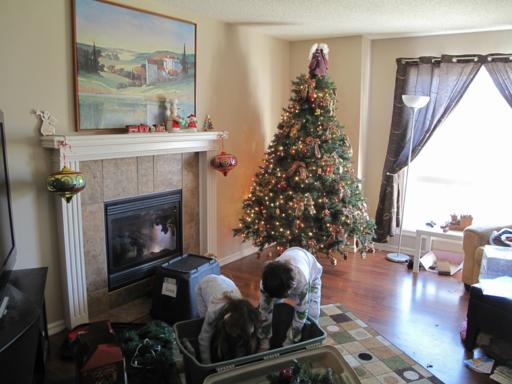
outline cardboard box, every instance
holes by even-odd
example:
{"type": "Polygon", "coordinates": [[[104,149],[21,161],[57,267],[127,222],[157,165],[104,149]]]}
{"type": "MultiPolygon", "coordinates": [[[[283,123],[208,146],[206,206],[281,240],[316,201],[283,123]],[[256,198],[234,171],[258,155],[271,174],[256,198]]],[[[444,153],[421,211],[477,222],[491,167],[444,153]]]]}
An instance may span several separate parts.
{"type": "Polygon", "coordinates": [[[461,269],[463,264],[463,255],[455,253],[436,250],[437,251],[430,251],[420,258],[420,263],[427,271],[432,272],[436,272],[440,275],[446,275],[450,276],[453,275],[461,269]]]}

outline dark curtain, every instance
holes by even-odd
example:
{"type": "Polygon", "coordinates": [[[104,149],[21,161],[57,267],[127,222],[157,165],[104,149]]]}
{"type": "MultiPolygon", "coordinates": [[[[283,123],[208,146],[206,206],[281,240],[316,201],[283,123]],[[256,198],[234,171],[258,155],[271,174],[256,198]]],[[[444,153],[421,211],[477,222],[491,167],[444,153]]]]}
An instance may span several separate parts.
{"type": "Polygon", "coordinates": [[[493,55],[488,55],[488,61],[483,64],[489,73],[495,85],[511,107],[512,107],[512,56],[508,55],[495,54],[499,57],[493,57],[493,55]]]}
{"type": "Polygon", "coordinates": [[[429,104],[417,111],[414,132],[411,161],[415,158],[428,141],[435,130],[446,118],[458,103],[486,59],[483,55],[470,55],[456,56],[444,55],[440,58],[428,57],[421,57],[417,59],[397,59],[397,67],[392,119],[387,152],[382,174],[382,179],[378,205],[376,215],[376,242],[385,242],[388,236],[393,236],[400,223],[400,208],[399,173],[407,166],[411,129],[412,109],[403,104],[402,95],[406,94],[430,96],[429,104]]]}

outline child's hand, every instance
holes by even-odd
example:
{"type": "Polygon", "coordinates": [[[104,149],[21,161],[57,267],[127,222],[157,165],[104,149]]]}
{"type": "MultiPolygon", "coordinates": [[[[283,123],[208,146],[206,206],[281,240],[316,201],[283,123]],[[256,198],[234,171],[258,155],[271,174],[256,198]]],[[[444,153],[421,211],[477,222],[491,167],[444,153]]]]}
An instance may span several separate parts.
{"type": "Polygon", "coordinates": [[[269,338],[265,338],[260,340],[260,344],[259,348],[258,353],[265,352],[268,350],[269,350],[270,345],[269,344],[269,338]]]}
{"type": "Polygon", "coordinates": [[[293,307],[295,307],[297,305],[297,301],[291,298],[287,297],[282,300],[282,303],[285,303],[293,307]]]}

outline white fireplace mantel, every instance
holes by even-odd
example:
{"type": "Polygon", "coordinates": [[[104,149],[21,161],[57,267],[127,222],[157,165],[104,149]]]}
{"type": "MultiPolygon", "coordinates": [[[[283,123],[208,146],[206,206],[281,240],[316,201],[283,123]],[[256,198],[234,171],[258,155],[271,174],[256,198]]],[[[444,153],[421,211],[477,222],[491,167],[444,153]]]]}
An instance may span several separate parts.
{"type": "MultiPolygon", "coordinates": [[[[217,141],[220,136],[228,137],[226,132],[209,131],[192,133],[166,133],[112,134],[102,135],[82,134],[45,136],[41,138],[41,143],[44,148],[54,150],[54,158],[58,160],[60,168],[66,163],[73,170],[79,171],[81,161],[147,156],[175,153],[199,152],[199,189],[200,253],[205,254],[209,253],[217,255],[216,173],[208,164],[218,148],[217,141]]],[[[66,323],[69,328],[89,321],[87,302],[87,295],[83,241],[83,227],[80,194],[77,194],[68,205],[63,199],[58,198],[58,218],[61,243],[61,256],[66,306],[66,323]]]]}

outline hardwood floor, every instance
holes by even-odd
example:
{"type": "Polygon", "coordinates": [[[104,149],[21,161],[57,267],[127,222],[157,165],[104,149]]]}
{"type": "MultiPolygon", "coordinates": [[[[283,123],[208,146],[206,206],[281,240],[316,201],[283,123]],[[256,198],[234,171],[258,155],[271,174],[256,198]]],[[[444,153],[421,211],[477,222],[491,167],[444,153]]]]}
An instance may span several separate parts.
{"type": "MultiPolygon", "coordinates": [[[[448,384],[485,383],[494,383],[487,375],[474,373],[463,365],[463,360],[470,357],[465,353],[459,338],[460,326],[466,315],[468,298],[459,276],[448,277],[422,271],[416,276],[403,265],[386,261],[383,253],[378,252],[363,260],[357,255],[350,255],[347,261],[340,261],[336,267],[331,266],[326,260],[320,260],[324,267],[322,279],[322,304],[342,303],[386,338],[422,365],[429,368],[439,379],[448,384]]],[[[252,255],[223,267],[222,273],[234,280],[244,295],[256,305],[259,297],[259,282],[264,263],[269,259],[263,257],[259,259],[252,255]]],[[[47,383],[73,383],[74,369],[72,362],[61,361],[58,356],[59,348],[64,336],[64,332],[50,337],[52,346],[49,360],[47,383]]]]}
{"type": "MultiPolygon", "coordinates": [[[[340,261],[336,267],[331,266],[327,260],[321,260],[324,270],[322,278],[322,304],[342,303],[386,338],[432,372],[445,383],[494,383],[487,375],[475,373],[464,366],[462,360],[472,357],[466,353],[460,341],[459,334],[460,325],[466,317],[468,296],[460,279],[460,272],[453,277],[441,276],[421,270],[417,277],[402,264],[397,264],[386,261],[383,253],[378,252],[363,260],[357,255],[350,255],[347,261],[340,261]]],[[[221,268],[223,273],[235,281],[244,296],[256,305],[259,295],[259,281],[264,263],[268,260],[264,257],[258,259],[254,254],[221,268]]]]}

